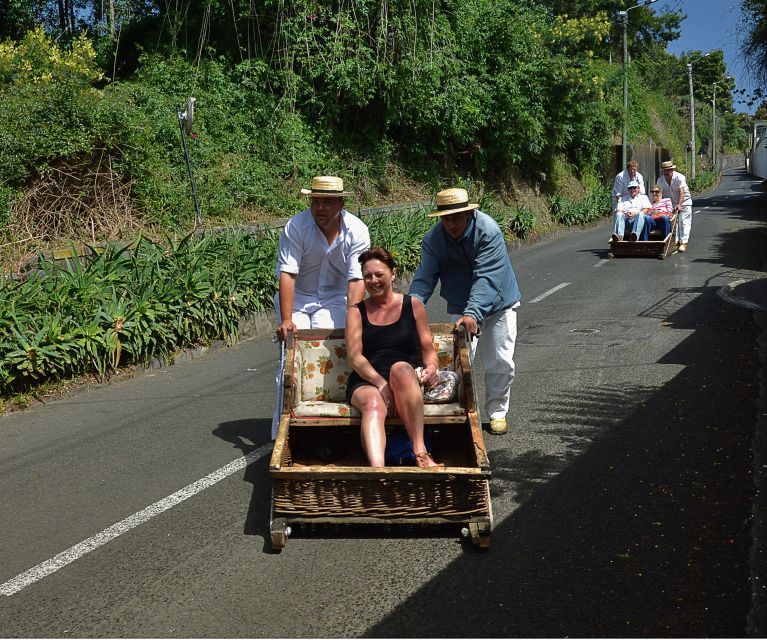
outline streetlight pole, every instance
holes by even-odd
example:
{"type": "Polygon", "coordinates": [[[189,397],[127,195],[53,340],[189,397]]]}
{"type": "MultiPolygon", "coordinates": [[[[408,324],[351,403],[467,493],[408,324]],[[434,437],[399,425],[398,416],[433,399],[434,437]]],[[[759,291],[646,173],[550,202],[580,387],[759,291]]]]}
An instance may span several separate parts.
{"type": "Polygon", "coordinates": [[[627,161],[627,122],[628,100],[627,65],[628,52],[627,51],[627,36],[628,12],[641,6],[650,5],[658,0],[646,0],[642,3],[628,8],[624,11],[617,11],[622,20],[623,30],[623,116],[622,139],[622,168],[625,169],[627,161]]]}
{"type": "Polygon", "coordinates": [[[716,92],[717,84],[715,81],[713,84],[713,98],[712,105],[713,103],[712,114],[712,132],[711,136],[712,142],[712,167],[716,172],[716,162],[717,158],[716,145],[716,92]]]}
{"type": "Polygon", "coordinates": [[[687,63],[688,73],[689,90],[690,106],[691,134],[691,176],[694,181],[696,175],[696,150],[695,127],[695,112],[693,86],[692,75],[692,63],[687,63]]]}
{"type": "Polygon", "coordinates": [[[627,162],[627,120],[628,98],[627,73],[627,36],[628,10],[624,11],[619,11],[619,15],[622,17],[623,31],[623,111],[622,134],[622,161],[621,170],[625,169],[627,162]]]}
{"type": "Polygon", "coordinates": [[[708,52],[700,56],[698,56],[692,59],[687,64],[689,88],[691,132],[690,143],[692,147],[691,162],[691,176],[693,180],[696,176],[696,159],[697,151],[696,144],[695,121],[695,110],[694,95],[692,73],[692,64],[703,58],[707,57],[709,54],[708,52]]]}

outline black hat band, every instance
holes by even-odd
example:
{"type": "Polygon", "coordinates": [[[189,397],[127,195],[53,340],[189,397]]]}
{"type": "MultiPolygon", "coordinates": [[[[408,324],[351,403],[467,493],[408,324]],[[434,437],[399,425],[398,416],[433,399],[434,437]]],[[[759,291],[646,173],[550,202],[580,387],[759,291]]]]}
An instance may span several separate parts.
{"type": "Polygon", "coordinates": [[[467,202],[439,205],[437,205],[437,210],[442,211],[464,208],[468,207],[468,200],[467,202]]]}

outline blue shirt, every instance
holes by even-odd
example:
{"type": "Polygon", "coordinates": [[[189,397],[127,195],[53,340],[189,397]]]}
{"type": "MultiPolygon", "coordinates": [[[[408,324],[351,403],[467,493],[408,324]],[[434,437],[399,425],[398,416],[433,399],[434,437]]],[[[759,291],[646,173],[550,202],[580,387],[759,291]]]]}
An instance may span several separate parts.
{"type": "Polygon", "coordinates": [[[472,316],[480,323],[487,317],[511,307],[521,300],[521,296],[501,230],[492,217],[476,209],[462,237],[456,241],[448,235],[440,220],[422,239],[422,254],[421,263],[410,286],[410,295],[418,298],[425,304],[431,296],[439,280],[441,284],[440,294],[447,302],[447,313],[472,316]]]}

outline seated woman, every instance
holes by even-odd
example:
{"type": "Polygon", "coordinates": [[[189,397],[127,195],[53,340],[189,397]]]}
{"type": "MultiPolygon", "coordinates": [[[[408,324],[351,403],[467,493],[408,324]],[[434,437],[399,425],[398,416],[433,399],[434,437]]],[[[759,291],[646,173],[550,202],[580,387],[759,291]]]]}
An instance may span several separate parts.
{"type": "Polygon", "coordinates": [[[645,213],[652,218],[650,225],[650,230],[658,230],[661,234],[663,238],[667,237],[671,229],[671,217],[673,210],[673,205],[670,198],[662,198],[662,192],[660,187],[652,186],[651,193],[652,202],[650,208],[645,210],[645,213]]]}
{"type": "Polygon", "coordinates": [[[348,381],[346,396],[348,401],[362,413],[361,436],[363,447],[372,467],[384,467],[386,438],[384,423],[387,416],[399,416],[411,441],[417,467],[441,466],[434,462],[424,443],[423,395],[421,387],[432,388],[437,382],[437,358],[425,308],[420,300],[395,292],[392,287],[396,272],[396,262],[385,248],[375,247],[360,255],[364,285],[369,297],[347,310],[346,337],[349,362],[353,369],[348,381]],[[424,367],[420,381],[415,370],[419,365],[424,367]]]}

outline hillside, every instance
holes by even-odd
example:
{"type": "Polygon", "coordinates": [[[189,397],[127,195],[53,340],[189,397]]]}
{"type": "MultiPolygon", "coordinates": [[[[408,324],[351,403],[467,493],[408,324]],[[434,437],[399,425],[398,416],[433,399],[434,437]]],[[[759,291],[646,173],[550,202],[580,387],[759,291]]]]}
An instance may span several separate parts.
{"type": "MultiPolygon", "coordinates": [[[[115,15],[103,15],[97,3],[84,2],[79,26],[63,32],[54,21],[25,32],[30,16],[18,18],[18,37],[0,44],[0,258],[6,271],[40,250],[78,240],[93,242],[184,233],[195,227],[195,215],[177,117],[190,95],[197,98],[193,130],[187,139],[204,225],[228,225],[286,217],[306,205],[298,192],[317,173],[341,174],[355,193],[352,208],[428,198],[444,185],[463,185],[515,235],[522,238],[560,225],[583,222],[607,210],[594,204],[612,176],[612,145],[621,141],[623,73],[607,1],[583,1],[572,15],[521,0],[458,0],[437,6],[426,2],[354,3],[336,10],[326,3],[264,4],[257,26],[247,5],[230,16],[222,5],[189,1],[174,9],[152,3],[118,5],[115,15]]],[[[655,142],[669,148],[684,172],[689,131],[684,63],[663,51],[680,19],[675,13],[660,17],[640,6],[629,42],[643,53],[629,66],[629,143],[655,142]],[[671,79],[657,86],[658,65],[672,65],[671,79]]],[[[705,103],[700,109],[698,140],[711,138],[705,103]]],[[[711,58],[709,76],[725,75],[726,69],[711,58]]],[[[738,144],[736,125],[719,133],[738,144]]],[[[53,3],[30,3],[47,9],[55,16],[53,3]]]]}

